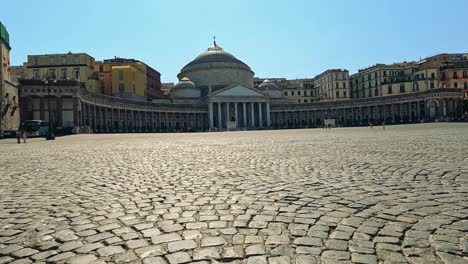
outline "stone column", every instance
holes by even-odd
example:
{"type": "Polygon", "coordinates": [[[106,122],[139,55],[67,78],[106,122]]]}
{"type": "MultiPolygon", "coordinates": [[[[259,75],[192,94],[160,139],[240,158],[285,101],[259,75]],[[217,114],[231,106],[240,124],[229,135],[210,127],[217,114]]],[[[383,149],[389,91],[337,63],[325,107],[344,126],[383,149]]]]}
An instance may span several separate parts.
{"type": "Polygon", "coordinates": [[[420,106],[420,101],[415,102],[417,103],[416,112],[417,110],[417,119],[419,122],[420,118],[420,109],[421,111],[420,106]]]}
{"type": "Polygon", "coordinates": [[[442,99],[442,117],[446,117],[447,115],[447,99],[442,99]]]}
{"type": "Polygon", "coordinates": [[[128,114],[126,109],[123,109],[124,117],[125,124],[124,129],[125,132],[128,132],[129,127],[128,124],[128,114]]]}
{"type": "Polygon", "coordinates": [[[75,127],[79,126],[79,122],[78,109],[78,103],[76,99],[77,98],[72,98],[72,105],[73,121],[73,126],[75,127]]]}
{"type": "Polygon", "coordinates": [[[56,115],[56,119],[55,121],[57,125],[58,126],[62,127],[63,126],[62,121],[62,101],[61,96],[57,96],[56,99],[56,110],[55,108],[56,115]]]}
{"type": "Polygon", "coordinates": [[[218,129],[221,129],[222,127],[222,121],[221,102],[217,102],[218,110],[218,129]]]}
{"type": "Polygon", "coordinates": [[[160,131],[160,118],[161,120],[160,116],[160,112],[156,112],[156,122],[157,126],[155,127],[157,127],[157,131],[160,131]]]}
{"type": "Polygon", "coordinates": [[[260,102],[258,103],[259,113],[259,127],[262,128],[263,126],[263,122],[262,109],[263,111],[262,107],[263,109],[262,104],[264,103],[260,102]]]}
{"type": "Polygon", "coordinates": [[[116,108],[117,114],[117,132],[121,132],[122,120],[121,121],[120,109],[118,108],[116,108]]]}
{"type": "Polygon", "coordinates": [[[209,124],[209,126],[210,131],[212,129],[214,125],[213,120],[214,122],[213,115],[213,103],[211,102],[209,102],[208,107],[209,124]]]}
{"type": "Polygon", "coordinates": [[[246,128],[247,126],[247,120],[246,107],[246,103],[244,102],[242,103],[243,107],[243,127],[246,128]]]}
{"type": "Polygon", "coordinates": [[[250,103],[251,107],[251,127],[255,127],[255,116],[254,109],[255,111],[254,106],[254,102],[252,102],[250,103]]]}
{"type": "Polygon", "coordinates": [[[266,102],[266,125],[269,129],[271,125],[270,114],[270,103],[268,102],[266,102]]]}
{"type": "Polygon", "coordinates": [[[96,105],[93,105],[93,120],[92,125],[93,123],[93,128],[94,132],[97,132],[97,109],[96,105]]]}
{"type": "Polygon", "coordinates": [[[399,110],[400,122],[404,121],[403,120],[403,109],[402,108],[403,104],[401,102],[399,105],[399,110]]]}
{"type": "Polygon", "coordinates": [[[230,122],[230,108],[229,110],[230,106],[230,102],[226,102],[226,125],[227,127],[227,123],[230,122]]]}
{"type": "Polygon", "coordinates": [[[235,119],[236,125],[236,129],[237,129],[239,124],[238,119],[238,108],[237,104],[239,103],[235,102],[234,103],[235,119]]]}
{"type": "Polygon", "coordinates": [[[39,99],[39,108],[40,118],[41,120],[45,120],[45,116],[44,103],[44,98],[42,95],[39,99]]]}

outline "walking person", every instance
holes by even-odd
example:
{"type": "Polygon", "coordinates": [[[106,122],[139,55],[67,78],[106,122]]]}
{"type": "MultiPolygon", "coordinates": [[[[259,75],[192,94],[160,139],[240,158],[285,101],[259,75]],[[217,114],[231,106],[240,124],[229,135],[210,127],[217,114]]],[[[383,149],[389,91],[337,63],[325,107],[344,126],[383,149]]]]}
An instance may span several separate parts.
{"type": "Polygon", "coordinates": [[[385,129],[385,121],[382,121],[382,127],[384,131],[385,129]]]}
{"type": "Polygon", "coordinates": [[[23,139],[23,143],[26,143],[27,133],[22,126],[20,130],[21,132],[21,138],[23,139]]]}
{"type": "Polygon", "coordinates": [[[21,131],[19,128],[16,132],[16,137],[18,145],[19,144],[22,142],[20,141],[22,136],[21,135],[21,131]]]}

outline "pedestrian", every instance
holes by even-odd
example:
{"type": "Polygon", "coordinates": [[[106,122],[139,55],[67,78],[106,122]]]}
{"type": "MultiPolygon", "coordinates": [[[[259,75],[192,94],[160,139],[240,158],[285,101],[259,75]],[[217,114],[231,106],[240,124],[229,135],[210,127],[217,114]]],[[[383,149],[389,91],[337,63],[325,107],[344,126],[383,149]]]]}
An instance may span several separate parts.
{"type": "Polygon", "coordinates": [[[25,128],[21,128],[20,132],[21,130],[21,136],[23,140],[23,143],[26,143],[27,133],[24,129],[25,128]]]}
{"type": "Polygon", "coordinates": [[[21,137],[21,132],[19,128],[16,132],[16,137],[18,145],[19,144],[22,142],[20,141],[22,136],[21,137]]]}
{"type": "Polygon", "coordinates": [[[385,120],[384,122],[383,120],[382,125],[383,130],[385,130],[385,120]]]}
{"type": "Polygon", "coordinates": [[[328,126],[328,129],[331,129],[331,124],[329,122],[328,126]]]}

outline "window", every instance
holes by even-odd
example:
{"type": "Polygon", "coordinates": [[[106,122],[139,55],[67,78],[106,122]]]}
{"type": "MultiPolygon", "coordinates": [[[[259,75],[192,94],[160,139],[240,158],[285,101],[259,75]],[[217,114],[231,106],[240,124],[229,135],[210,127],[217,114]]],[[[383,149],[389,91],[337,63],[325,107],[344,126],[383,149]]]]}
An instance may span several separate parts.
{"type": "Polygon", "coordinates": [[[388,94],[392,94],[393,93],[392,88],[392,87],[390,84],[388,87],[388,91],[387,92],[388,94]]]}
{"type": "Polygon", "coordinates": [[[36,56],[34,59],[34,66],[37,66],[38,64],[38,59],[36,56]]]}
{"type": "Polygon", "coordinates": [[[463,71],[462,75],[464,79],[465,78],[468,78],[468,74],[467,71],[463,71]]]}
{"type": "Polygon", "coordinates": [[[66,68],[62,68],[61,71],[61,79],[67,79],[67,69],[66,68]]]}
{"type": "Polygon", "coordinates": [[[343,97],[347,97],[347,92],[345,90],[343,93],[343,97]]]}
{"type": "Polygon", "coordinates": [[[464,89],[468,89],[468,82],[464,82],[464,89]]]}
{"type": "Polygon", "coordinates": [[[121,70],[119,70],[119,80],[123,80],[124,78],[123,71],[121,70]]]}
{"type": "Polygon", "coordinates": [[[378,90],[379,89],[375,89],[374,91],[374,95],[377,96],[379,95],[378,90]]]}
{"type": "Polygon", "coordinates": [[[61,59],[61,64],[63,65],[67,64],[66,56],[62,56],[61,59]]]}
{"type": "Polygon", "coordinates": [[[419,86],[417,82],[414,82],[413,85],[413,91],[419,91],[419,86]]]}
{"type": "Polygon", "coordinates": [[[125,89],[125,87],[124,83],[119,83],[119,91],[120,93],[124,93],[125,89]]]}
{"type": "Polygon", "coordinates": [[[430,82],[430,87],[431,89],[435,88],[434,82],[430,82]]]}
{"type": "Polygon", "coordinates": [[[346,83],[343,83],[343,87],[345,90],[346,87],[346,83]]]}
{"type": "Polygon", "coordinates": [[[458,77],[456,70],[454,73],[453,71],[453,78],[455,79],[459,78],[458,77]]]}
{"type": "Polygon", "coordinates": [[[80,72],[79,68],[76,68],[72,71],[74,71],[74,76],[73,77],[77,80],[78,80],[80,76],[80,72]]]}
{"type": "Polygon", "coordinates": [[[99,71],[102,72],[103,72],[103,65],[100,65],[99,67],[99,71]]]}
{"type": "Polygon", "coordinates": [[[49,69],[49,73],[48,77],[51,78],[55,79],[56,78],[55,69],[49,69]]]}
{"type": "Polygon", "coordinates": [[[339,83],[337,81],[336,85],[336,89],[339,89],[339,83]]]}
{"type": "Polygon", "coordinates": [[[339,96],[339,92],[337,90],[336,92],[336,96],[338,99],[339,96]]]}
{"type": "Polygon", "coordinates": [[[304,99],[304,103],[307,103],[309,101],[306,99],[304,99]]]}
{"type": "Polygon", "coordinates": [[[291,96],[294,96],[294,91],[291,91],[291,96]]]}
{"type": "Polygon", "coordinates": [[[298,95],[300,96],[301,95],[301,91],[298,91],[298,95]]]}
{"type": "Polygon", "coordinates": [[[400,88],[399,91],[400,93],[404,93],[405,92],[405,88],[404,84],[400,84],[400,88]]]}
{"type": "Polygon", "coordinates": [[[387,76],[387,75],[386,71],[383,71],[383,76],[387,76]]]}
{"type": "Polygon", "coordinates": [[[54,56],[50,56],[50,65],[55,65],[55,57],[54,56]]]}
{"type": "Polygon", "coordinates": [[[40,79],[39,73],[39,69],[34,69],[33,72],[33,78],[36,79],[40,79]]]}
{"type": "Polygon", "coordinates": [[[133,84],[132,91],[133,94],[136,94],[136,91],[135,84],[133,84]]]}
{"type": "Polygon", "coordinates": [[[80,63],[80,59],[79,56],[75,56],[74,58],[74,62],[75,64],[79,64],[80,63]]]}
{"type": "Polygon", "coordinates": [[[431,73],[431,79],[435,79],[435,73],[431,73]]]}
{"type": "Polygon", "coordinates": [[[288,92],[286,90],[284,94],[286,96],[288,96],[288,92]]]}
{"type": "Polygon", "coordinates": [[[454,82],[454,88],[458,88],[458,83],[456,82],[454,82]]]}

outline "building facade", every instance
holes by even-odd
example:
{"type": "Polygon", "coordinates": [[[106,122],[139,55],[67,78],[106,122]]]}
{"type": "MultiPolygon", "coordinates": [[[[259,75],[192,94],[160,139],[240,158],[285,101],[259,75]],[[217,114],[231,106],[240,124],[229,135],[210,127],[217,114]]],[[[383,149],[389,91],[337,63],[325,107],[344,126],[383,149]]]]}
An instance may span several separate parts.
{"type": "MultiPolygon", "coordinates": [[[[138,92],[135,96],[139,99],[145,97],[150,100],[157,98],[161,98],[163,94],[161,80],[160,81],[161,75],[159,72],[148,65],[138,60],[114,57],[113,59],[106,59],[102,61],[97,61],[94,67],[96,73],[98,73],[100,82],[100,93],[106,95],[120,96],[120,93],[116,92],[120,89],[118,86],[120,82],[115,83],[118,87],[113,87],[115,80],[113,77],[113,67],[129,66],[125,69],[131,68],[145,72],[145,76],[138,77],[145,81],[142,87],[135,87],[138,92]]],[[[125,96],[129,97],[129,94],[122,94],[125,96]]]]}
{"type": "Polygon", "coordinates": [[[11,48],[10,43],[9,34],[4,25],[0,21],[0,57],[1,61],[0,70],[0,138],[2,138],[4,130],[17,130],[20,122],[18,89],[16,83],[12,80],[11,76],[10,53],[11,48]]]}
{"type": "Polygon", "coordinates": [[[94,73],[94,69],[95,59],[91,56],[85,53],[69,53],[63,54],[29,55],[27,61],[23,66],[24,68],[25,78],[30,79],[42,80],[47,78],[59,80],[76,80],[85,84],[86,89],[92,92],[99,92],[97,76],[94,73]]]}
{"type": "Polygon", "coordinates": [[[146,100],[146,69],[145,65],[139,62],[133,62],[126,65],[112,66],[112,95],[118,97],[131,99],[138,100],[146,100]]]}
{"type": "MultiPolygon", "coordinates": [[[[379,123],[384,121],[388,124],[397,123],[425,122],[437,120],[441,121],[461,118],[463,114],[463,90],[459,88],[441,86],[437,81],[438,72],[413,63],[403,66],[397,65],[372,67],[355,75],[350,81],[357,80],[354,86],[346,85],[348,76],[346,70],[333,70],[327,71],[313,79],[292,80],[274,79],[254,79],[250,67],[214,43],[213,46],[182,68],[178,75],[179,81],[169,91],[170,98],[155,100],[151,102],[132,100],[95,93],[86,88],[85,83],[74,80],[61,80],[46,88],[41,80],[21,79],[22,112],[25,119],[47,119],[48,110],[46,106],[50,101],[52,121],[56,126],[74,126],[77,131],[110,132],[141,132],[235,130],[281,128],[321,127],[326,119],[335,119],[337,124],[341,126],[364,125],[370,122],[379,123]],[[388,85],[400,84],[400,82],[411,84],[408,91],[392,93],[388,93],[388,85]],[[355,93],[340,93],[347,89],[355,93]],[[285,92],[302,91],[293,95],[285,92]]],[[[124,83],[123,92],[129,92],[126,87],[133,87],[132,83],[126,80],[134,80],[131,68],[112,67],[112,77],[117,84],[124,83]]]]}
{"type": "Polygon", "coordinates": [[[330,69],[318,75],[314,79],[314,84],[313,91],[314,97],[316,97],[316,101],[337,101],[346,100],[350,98],[349,89],[349,74],[348,70],[342,69],[330,69]]]}

